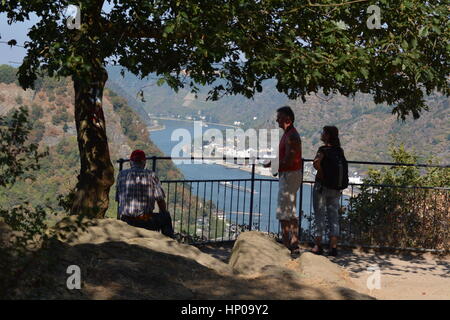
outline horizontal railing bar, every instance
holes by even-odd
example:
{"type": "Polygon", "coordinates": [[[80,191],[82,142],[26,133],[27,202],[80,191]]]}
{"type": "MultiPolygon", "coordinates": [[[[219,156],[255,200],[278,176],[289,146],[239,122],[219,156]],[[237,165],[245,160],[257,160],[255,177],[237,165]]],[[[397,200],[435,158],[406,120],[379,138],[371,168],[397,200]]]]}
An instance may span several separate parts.
{"type": "MultiPolygon", "coordinates": [[[[422,186],[411,186],[393,185],[377,184],[353,183],[349,183],[348,185],[349,187],[354,186],[359,187],[357,186],[379,187],[384,188],[382,187],[391,188],[404,188],[408,189],[408,188],[412,189],[415,188],[424,189],[441,190],[445,190],[450,191],[450,187],[442,187],[422,186]]],[[[302,183],[309,184],[313,184],[316,182],[312,181],[302,181],[302,183]]]]}
{"type": "MultiPolygon", "coordinates": [[[[156,156],[154,157],[146,157],[146,160],[154,160],[152,159],[161,160],[266,160],[275,159],[273,158],[250,157],[225,157],[227,156],[221,157],[175,157],[165,156],[159,157],[161,156],[156,156]]],[[[115,161],[119,163],[122,162],[128,162],[131,160],[129,159],[122,159],[122,158],[115,161]]]]}
{"type": "MultiPolygon", "coordinates": [[[[356,161],[348,160],[347,163],[350,164],[357,164],[378,165],[382,165],[387,166],[385,165],[392,166],[409,166],[420,167],[439,168],[450,168],[450,165],[440,165],[420,164],[400,163],[385,162],[381,162],[361,161],[356,161]]],[[[303,161],[308,162],[312,162],[315,160],[313,159],[303,159],[303,161]]]]}
{"type": "Polygon", "coordinates": [[[416,188],[421,189],[441,190],[443,190],[450,191],[450,188],[448,187],[442,187],[422,186],[412,186],[392,185],[386,185],[380,184],[382,185],[374,184],[349,184],[349,186],[362,186],[371,187],[390,188],[395,188],[412,189],[416,188]]]}
{"type": "MultiPolygon", "coordinates": [[[[187,183],[208,182],[249,182],[253,179],[248,178],[246,179],[196,179],[174,180],[161,180],[161,183],[183,183],[183,182],[187,183]]],[[[352,186],[359,186],[378,187],[382,187],[405,188],[422,188],[426,189],[445,190],[450,190],[450,187],[444,187],[422,186],[407,186],[397,185],[375,184],[353,183],[348,183],[349,187],[352,186]]],[[[278,179],[273,179],[255,178],[254,181],[269,182],[278,182],[278,179]]],[[[314,181],[308,181],[304,180],[303,183],[308,184],[314,184],[314,181]]]]}
{"type": "MultiPolygon", "coordinates": [[[[372,184],[366,184],[362,183],[362,184],[349,183],[349,187],[354,186],[358,187],[359,186],[373,187],[388,188],[396,188],[413,189],[415,188],[420,189],[441,190],[446,191],[450,191],[450,187],[443,187],[421,186],[408,186],[394,185],[372,184]]],[[[208,182],[249,182],[253,179],[197,179],[195,180],[161,180],[161,183],[187,183],[208,182]]],[[[255,178],[254,181],[271,182],[278,182],[278,179],[263,179],[255,178]]],[[[314,181],[303,181],[303,183],[308,184],[314,184],[314,181]]]]}
{"type": "MultiPolygon", "coordinates": [[[[235,160],[269,160],[272,158],[250,157],[225,157],[227,156],[221,157],[181,157],[159,156],[152,157],[146,157],[146,160],[222,160],[226,161],[235,160]]],[[[382,162],[360,161],[355,161],[349,160],[348,163],[351,164],[364,164],[371,165],[408,166],[420,167],[437,168],[450,168],[450,165],[442,165],[420,164],[400,163],[382,162]]],[[[119,159],[115,162],[120,163],[129,162],[129,159],[119,159]]],[[[302,158],[304,162],[312,162],[315,160],[313,159],[302,158]]]]}
{"type": "MultiPolygon", "coordinates": [[[[249,179],[208,179],[182,180],[161,180],[161,182],[248,182],[252,180],[253,179],[247,178],[249,179]]],[[[276,179],[263,179],[255,178],[254,181],[261,181],[274,182],[278,182],[278,180],[276,179]]]]}

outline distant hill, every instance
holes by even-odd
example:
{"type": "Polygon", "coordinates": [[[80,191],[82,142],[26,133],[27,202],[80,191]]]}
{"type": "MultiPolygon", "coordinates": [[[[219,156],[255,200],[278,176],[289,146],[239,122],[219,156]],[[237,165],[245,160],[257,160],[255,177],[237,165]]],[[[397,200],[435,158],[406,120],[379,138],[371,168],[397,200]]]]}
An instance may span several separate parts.
{"type": "Polygon", "coordinates": [[[144,123],[148,125],[150,124],[150,119],[142,104],[131,94],[123,88],[120,84],[115,82],[115,80],[109,79],[106,84],[106,87],[111,91],[117,94],[117,95],[126,99],[128,105],[130,105],[144,123]]]}
{"type": "MultiPolygon", "coordinates": [[[[38,143],[41,149],[49,147],[49,155],[41,160],[42,168],[35,173],[35,182],[28,179],[18,182],[10,189],[0,189],[0,203],[6,207],[10,207],[22,202],[27,201],[34,205],[43,205],[48,199],[48,204],[57,207],[56,196],[60,194],[66,194],[75,186],[79,169],[79,157],[74,118],[74,92],[72,82],[66,78],[59,80],[51,78],[39,79],[36,90],[24,90],[18,86],[15,77],[16,69],[3,65],[0,68],[0,115],[5,115],[12,110],[22,106],[29,110],[29,118],[33,127],[30,136],[31,142],[38,143]]],[[[104,107],[109,147],[113,163],[118,173],[116,160],[120,158],[128,158],[133,149],[143,149],[148,156],[164,154],[149,139],[146,123],[137,115],[124,99],[108,88],[104,96],[104,107]]],[[[172,178],[181,178],[182,175],[171,162],[166,161],[158,165],[158,174],[161,179],[172,178]]],[[[109,216],[115,217],[116,205],[114,199],[115,185],[111,188],[109,216]]]]}
{"type": "Polygon", "coordinates": [[[448,98],[436,95],[428,98],[428,102],[431,107],[429,112],[424,112],[419,120],[408,119],[404,122],[397,120],[397,116],[391,114],[391,107],[374,104],[370,96],[361,94],[352,99],[341,96],[335,96],[329,102],[325,102],[320,98],[313,96],[304,104],[300,101],[290,103],[296,115],[303,139],[304,148],[308,157],[313,156],[320,144],[320,131],[324,125],[335,125],[340,129],[341,142],[349,159],[368,161],[391,161],[388,150],[390,146],[404,143],[407,149],[413,150],[424,159],[433,156],[440,159],[441,163],[447,163],[450,155],[450,107],[448,98]]]}
{"type": "MultiPolygon", "coordinates": [[[[108,68],[109,80],[122,87],[132,98],[128,101],[131,105],[138,104],[146,110],[150,114],[162,116],[168,116],[179,115],[183,118],[187,116],[205,116],[207,121],[221,123],[233,124],[234,121],[238,121],[245,122],[244,127],[249,127],[262,126],[267,120],[267,115],[272,115],[273,111],[282,104],[288,103],[289,100],[283,95],[273,90],[265,90],[256,96],[254,100],[247,99],[243,96],[226,96],[217,101],[206,101],[208,88],[202,88],[196,100],[189,88],[180,89],[178,94],[166,85],[157,86],[155,79],[141,80],[131,74],[126,72],[123,78],[120,72],[120,68],[114,67],[108,68]],[[143,103],[137,96],[138,90],[143,90],[145,102],[143,103]]],[[[269,88],[274,85],[274,81],[267,81],[265,87],[269,88]]]]}
{"type": "Polygon", "coordinates": [[[336,125],[340,129],[342,142],[348,159],[367,161],[390,161],[388,150],[391,145],[403,142],[408,149],[415,149],[417,153],[425,158],[433,155],[445,163],[450,156],[450,105],[447,97],[435,94],[427,98],[430,109],[417,120],[410,118],[403,122],[391,113],[392,107],[374,104],[371,95],[359,94],[352,98],[336,95],[328,97],[319,94],[308,97],[305,104],[300,100],[291,101],[275,89],[275,81],[266,81],[263,86],[263,91],[255,96],[253,100],[240,96],[226,96],[218,101],[205,101],[208,91],[207,87],[201,88],[198,99],[194,99],[189,88],[181,89],[177,94],[166,85],[157,86],[155,79],[140,79],[126,72],[124,79],[120,74],[120,68],[115,67],[108,70],[110,80],[129,94],[129,100],[143,108],[150,114],[158,116],[167,116],[194,117],[205,116],[207,121],[231,124],[235,121],[244,122],[243,128],[275,128],[275,110],[281,106],[288,104],[293,108],[297,118],[296,124],[302,134],[304,157],[313,157],[320,143],[320,131],[324,125],[336,125]],[[141,102],[136,96],[141,88],[144,93],[145,102],[141,102]]]}

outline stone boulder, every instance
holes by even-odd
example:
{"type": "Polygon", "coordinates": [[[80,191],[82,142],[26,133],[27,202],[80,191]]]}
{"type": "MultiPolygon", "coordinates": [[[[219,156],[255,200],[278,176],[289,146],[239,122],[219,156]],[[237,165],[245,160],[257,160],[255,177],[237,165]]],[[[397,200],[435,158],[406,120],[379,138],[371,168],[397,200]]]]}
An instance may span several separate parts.
{"type": "Polygon", "coordinates": [[[268,235],[257,231],[248,231],[240,234],[233,247],[229,263],[235,273],[246,274],[245,275],[262,273],[268,266],[283,266],[291,260],[289,250],[283,245],[277,242],[268,235]]]}
{"type": "Polygon", "coordinates": [[[247,278],[257,279],[260,281],[268,281],[273,286],[284,287],[287,293],[290,290],[304,290],[303,294],[306,294],[307,290],[313,290],[306,295],[319,295],[315,299],[370,299],[372,298],[358,292],[359,288],[352,282],[348,273],[338,265],[332,262],[326,257],[313,254],[308,252],[303,252],[297,260],[292,258],[288,249],[271,237],[266,234],[259,232],[254,231],[241,233],[235,243],[232,252],[229,264],[233,269],[234,273],[247,278]]]}
{"type": "Polygon", "coordinates": [[[159,232],[133,227],[120,220],[114,219],[107,219],[81,220],[77,217],[70,217],[63,220],[56,225],[56,229],[60,230],[59,235],[60,240],[72,246],[83,244],[99,244],[109,242],[124,242],[131,245],[136,245],[159,252],[183,257],[194,260],[200,264],[224,274],[231,274],[231,268],[226,264],[202,252],[197,248],[193,246],[179,243],[171,238],[165,236],[159,232]]]}
{"type": "Polygon", "coordinates": [[[307,280],[314,282],[335,286],[350,287],[354,287],[353,283],[351,282],[350,277],[347,271],[346,271],[338,265],[332,262],[326,257],[313,254],[309,252],[304,252],[297,261],[298,265],[298,269],[302,277],[307,280]]]}

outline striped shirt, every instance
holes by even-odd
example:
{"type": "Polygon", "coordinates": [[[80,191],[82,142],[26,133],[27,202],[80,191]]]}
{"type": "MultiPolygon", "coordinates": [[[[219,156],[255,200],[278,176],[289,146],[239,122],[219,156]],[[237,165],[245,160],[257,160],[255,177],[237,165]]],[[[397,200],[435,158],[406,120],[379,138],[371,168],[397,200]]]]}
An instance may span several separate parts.
{"type": "Polygon", "coordinates": [[[149,170],[135,166],[133,166],[129,169],[123,170],[119,173],[117,180],[116,195],[116,200],[119,204],[119,219],[122,215],[134,217],[153,212],[155,205],[155,201],[162,200],[165,198],[165,194],[159,180],[156,176],[155,173],[149,170]]]}

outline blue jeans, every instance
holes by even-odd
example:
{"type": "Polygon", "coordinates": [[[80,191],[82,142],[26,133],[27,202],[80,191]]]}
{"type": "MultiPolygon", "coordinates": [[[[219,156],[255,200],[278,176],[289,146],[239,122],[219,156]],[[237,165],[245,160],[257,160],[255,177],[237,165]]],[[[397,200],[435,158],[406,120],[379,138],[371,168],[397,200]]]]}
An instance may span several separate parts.
{"type": "Polygon", "coordinates": [[[323,235],[325,228],[325,216],[327,216],[330,227],[330,237],[335,236],[335,237],[339,236],[339,217],[338,213],[339,207],[339,202],[341,194],[341,191],[327,188],[321,185],[320,182],[315,182],[313,190],[313,203],[315,219],[316,233],[316,237],[320,237],[323,235]]]}

